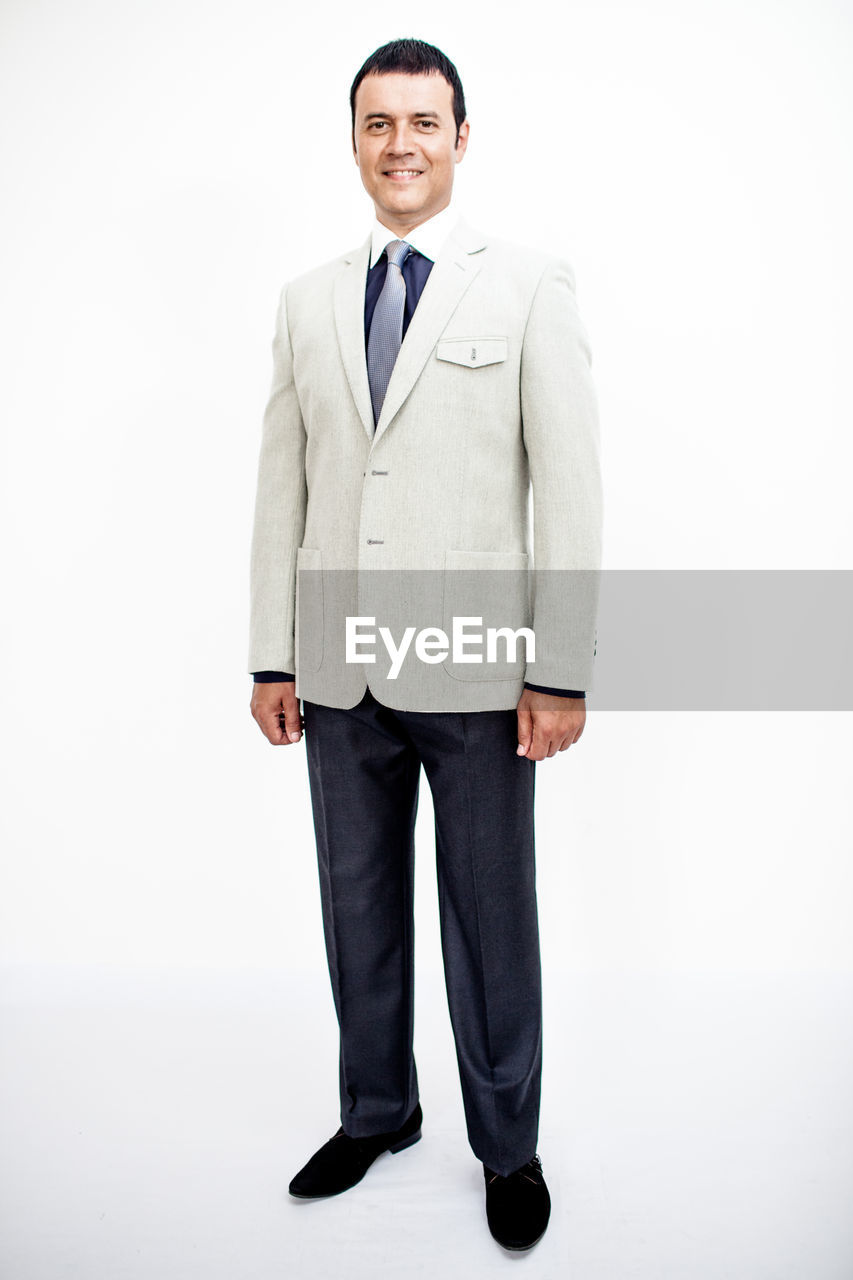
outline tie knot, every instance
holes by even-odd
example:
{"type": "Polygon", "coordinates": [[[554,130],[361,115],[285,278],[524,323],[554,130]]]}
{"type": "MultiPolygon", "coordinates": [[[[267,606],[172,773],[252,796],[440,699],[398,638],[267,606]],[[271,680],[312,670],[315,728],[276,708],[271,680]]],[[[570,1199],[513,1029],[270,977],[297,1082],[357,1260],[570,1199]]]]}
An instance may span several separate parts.
{"type": "Polygon", "coordinates": [[[411,247],[408,242],[401,240],[392,240],[386,247],[386,254],[389,263],[401,268],[406,257],[411,247]]]}

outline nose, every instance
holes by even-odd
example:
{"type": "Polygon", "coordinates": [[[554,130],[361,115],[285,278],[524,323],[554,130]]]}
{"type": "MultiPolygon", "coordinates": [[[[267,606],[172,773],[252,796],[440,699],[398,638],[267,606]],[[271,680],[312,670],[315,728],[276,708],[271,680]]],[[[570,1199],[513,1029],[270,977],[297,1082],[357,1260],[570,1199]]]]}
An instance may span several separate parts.
{"type": "Polygon", "coordinates": [[[389,137],[386,149],[389,155],[395,158],[414,155],[414,151],[407,125],[403,122],[399,122],[394,128],[393,132],[389,137]]]}

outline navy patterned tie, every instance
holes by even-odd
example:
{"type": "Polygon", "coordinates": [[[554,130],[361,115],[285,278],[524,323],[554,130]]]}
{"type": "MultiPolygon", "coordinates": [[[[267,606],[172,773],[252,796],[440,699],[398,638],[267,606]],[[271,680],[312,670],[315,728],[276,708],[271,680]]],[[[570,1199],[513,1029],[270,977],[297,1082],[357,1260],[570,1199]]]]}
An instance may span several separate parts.
{"type": "Polygon", "coordinates": [[[383,288],[377,300],[370,327],[367,352],[368,375],[374,416],[374,427],[378,422],[387,388],[402,342],[402,328],[406,295],[406,287],[401,267],[411,248],[407,241],[393,239],[386,247],[388,263],[383,288]]]}

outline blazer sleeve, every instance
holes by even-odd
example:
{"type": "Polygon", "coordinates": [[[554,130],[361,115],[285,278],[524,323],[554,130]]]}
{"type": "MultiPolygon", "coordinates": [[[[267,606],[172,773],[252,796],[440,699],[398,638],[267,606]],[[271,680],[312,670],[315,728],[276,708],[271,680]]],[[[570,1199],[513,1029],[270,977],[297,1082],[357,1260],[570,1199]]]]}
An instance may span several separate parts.
{"type": "Polygon", "coordinates": [[[273,372],[271,386],[263,418],[250,559],[250,632],[248,672],[271,671],[295,671],[295,598],[297,549],[303,541],[307,504],[305,467],[306,435],[293,377],[293,354],[287,315],[287,284],[280,294],[273,343],[273,372]]]}
{"type": "Polygon", "coordinates": [[[522,428],[533,494],[533,625],[536,641],[534,662],[527,665],[525,679],[540,685],[588,691],[592,688],[602,544],[603,511],[598,404],[591,373],[591,352],[588,337],[577,306],[574,271],[567,261],[553,260],[541,275],[529,312],[522,346],[520,384],[522,428]]]}

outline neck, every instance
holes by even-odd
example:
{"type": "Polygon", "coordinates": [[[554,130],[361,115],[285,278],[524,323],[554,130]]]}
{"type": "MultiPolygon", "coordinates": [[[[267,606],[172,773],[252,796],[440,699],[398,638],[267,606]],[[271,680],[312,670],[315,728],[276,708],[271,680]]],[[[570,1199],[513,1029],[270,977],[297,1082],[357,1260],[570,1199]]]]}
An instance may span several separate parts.
{"type": "Polygon", "coordinates": [[[397,234],[402,239],[416,228],[448,207],[452,201],[450,196],[444,205],[439,208],[434,209],[422,216],[390,215],[375,207],[376,218],[381,224],[397,234]]]}

